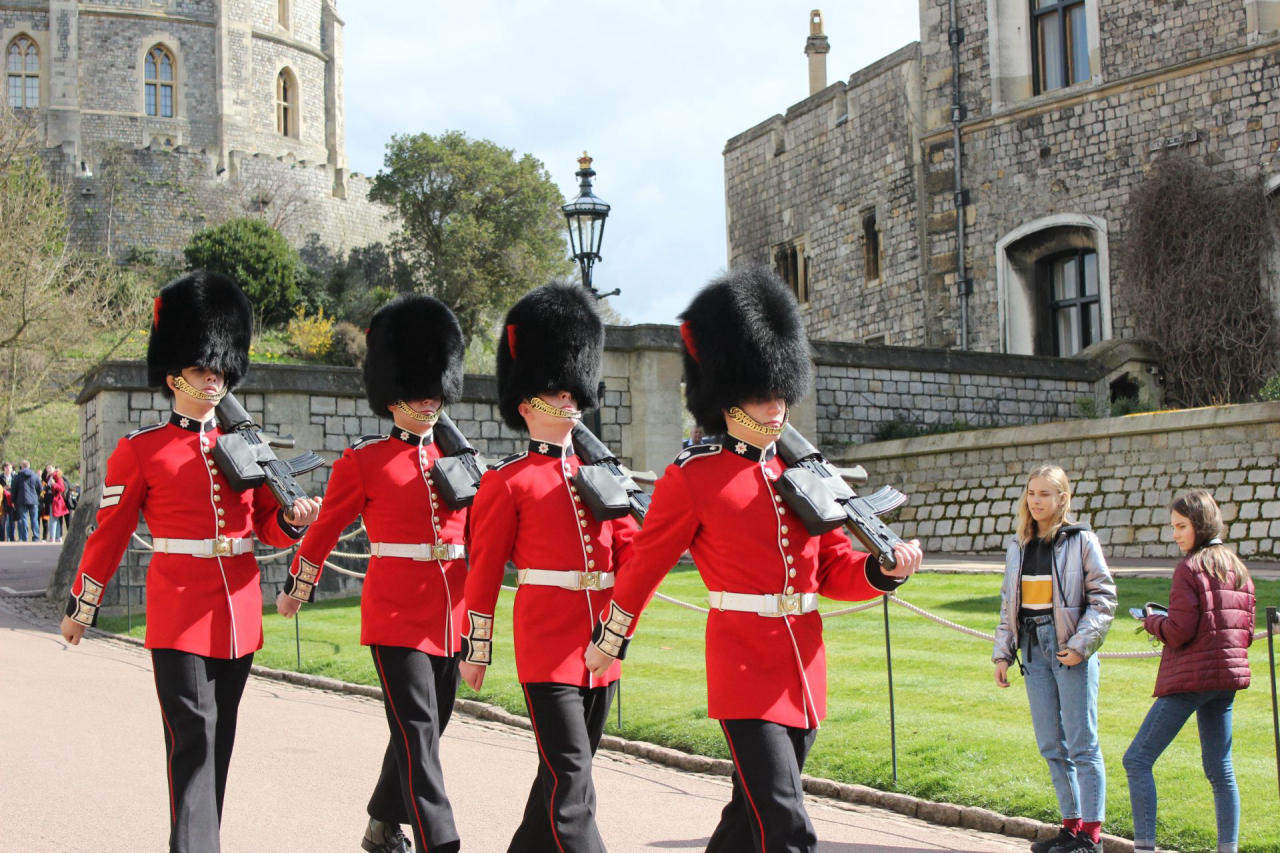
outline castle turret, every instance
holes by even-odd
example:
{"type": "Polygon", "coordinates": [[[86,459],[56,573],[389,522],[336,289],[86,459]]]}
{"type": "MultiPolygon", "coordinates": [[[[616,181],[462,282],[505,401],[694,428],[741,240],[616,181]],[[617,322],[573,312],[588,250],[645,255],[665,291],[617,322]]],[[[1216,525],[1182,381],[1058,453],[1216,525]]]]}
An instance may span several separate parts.
{"type": "Polygon", "coordinates": [[[823,30],[822,12],[816,9],[810,12],[810,34],[807,39],[804,53],[808,56],[809,72],[809,95],[814,94],[827,87],[826,56],[830,49],[828,40],[823,30]]]}

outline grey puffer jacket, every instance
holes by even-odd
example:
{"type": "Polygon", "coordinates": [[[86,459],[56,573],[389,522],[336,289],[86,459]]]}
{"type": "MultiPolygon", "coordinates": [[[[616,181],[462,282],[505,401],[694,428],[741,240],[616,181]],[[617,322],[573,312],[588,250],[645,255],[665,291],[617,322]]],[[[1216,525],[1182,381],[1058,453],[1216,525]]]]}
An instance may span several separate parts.
{"type": "MultiPolygon", "coordinates": [[[[1098,540],[1087,524],[1078,523],[1061,527],[1053,542],[1053,614],[1059,650],[1067,648],[1086,658],[1096,652],[1103,642],[1113,619],[1117,604],[1116,589],[1098,540]]],[[[1021,579],[1024,550],[1015,537],[1009,543],[1006,554],[1006,564],[1001,594],[1000,620],[996,630],[992,660],[1014,662],[1018,644],[1018,615],[1021,604],[1021,579]]]]}

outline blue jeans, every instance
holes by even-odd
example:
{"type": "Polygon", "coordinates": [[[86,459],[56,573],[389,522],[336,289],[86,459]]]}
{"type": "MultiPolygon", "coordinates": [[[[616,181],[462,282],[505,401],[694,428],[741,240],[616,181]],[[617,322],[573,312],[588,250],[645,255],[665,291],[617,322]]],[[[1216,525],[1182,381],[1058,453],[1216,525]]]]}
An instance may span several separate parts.
{"type": "Polygon", "coordinates": [[[54,516],[51,515],[49,521],[48,536],[48,540],[52,541],[60,539],[63,535],[64,517],[54,516]]]}
{"type": "Polygon", "coordinates": [[[1182,728],[1192,713],[1196,713],[1200,739],[1203,769],[1212,786],[1217,824],[1217,850],[1221,853],[1233,853],[1237,850],[1240,807],[1232,760],[1232,709],[1236,691],[1208,691],[1171,694],[1156,699],[1123,759],[1129,783],[1136,847],[1155,848],[1157,793],[1152,770],[1156,761],[1182,728]]]}
{"type": "Polygon", "coordinates": [[[11,542],[16,541],[16,531],[17,517],[16,510],[5,512],[3,516],[3,541],[7,541],[11,542]]]}
{"type": "Polygon", "coordinates": [[[1063,820],[1081,818],[1087,822],[1102,822],[1105,817],[1105,771],[1098,735],[1097,700],[1100,676],[1099,663],[1096,654],[1072,667],[1063,666],[1055,657],[1059,649],[1052,617],[1046,616],[1030,631],[1024,623],[1021,630],[1020,647],[1025,667],[1025,683],[1038,749],[1047,762],[1063,820]]]}
{"type": "Polygon", "coordinates": [[[33,505],[29,507],[17,507],[17,529],[19,541],[40,542],[41,533],[38,507],[33,505]],[[30,539],[28,539],[28,530],[30,530],[30,539]]]}

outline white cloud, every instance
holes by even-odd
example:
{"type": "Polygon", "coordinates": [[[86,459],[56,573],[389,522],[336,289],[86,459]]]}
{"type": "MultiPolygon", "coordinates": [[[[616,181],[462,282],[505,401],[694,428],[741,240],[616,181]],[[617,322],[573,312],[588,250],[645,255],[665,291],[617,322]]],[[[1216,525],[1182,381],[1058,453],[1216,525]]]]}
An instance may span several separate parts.
{"type": "MultiPolygon", "coordinates": [[[[803,52],[812,0],[585,2],[468,0],[465,4],[400,0],[345,0],[339,10],[345,21],[345,80],[348,159],[353,170],[373,174],[381,167],[385,144],[392,134],[458,130],[540,158],[568,198],[576,194],[576,159],[585,148],[595,159],[597,194],[613,206],[594,283],[603,290],[623,289],[611,303],[633,322],[671,322],[699,286],[726,266],[722,149],[727,140],[807,96],[807,61],[803,52]]],[[[830,49],[827,78],[833,83],[918,37],[918,10],[915,2],[858,0],[823,10],[830,49]]]]}

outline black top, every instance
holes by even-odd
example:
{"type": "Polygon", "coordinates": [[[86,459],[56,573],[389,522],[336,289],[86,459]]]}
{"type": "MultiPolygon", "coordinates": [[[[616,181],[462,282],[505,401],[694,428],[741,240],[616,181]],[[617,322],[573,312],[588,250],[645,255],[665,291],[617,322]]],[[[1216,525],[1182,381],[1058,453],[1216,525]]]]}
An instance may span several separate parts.
{"type": "Polygon", "coordinates": [[[1037,536],[1029,541],[1024,548],[1021,577],[1021,605],[1018,618],[1023,618],[1048,615],[1052,615],[1053,589],[1052,564],[1053,560],[1052,544],[1037,536]]]}

